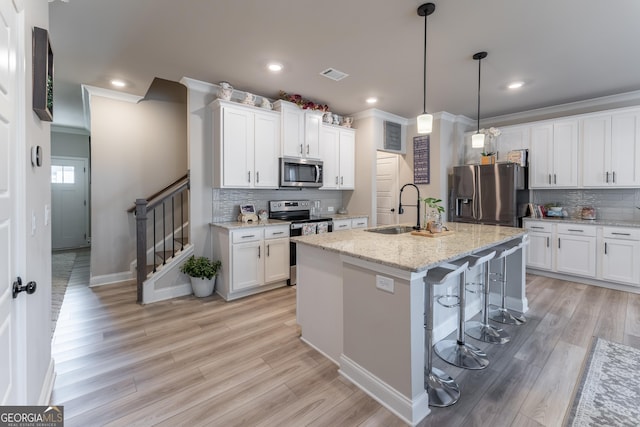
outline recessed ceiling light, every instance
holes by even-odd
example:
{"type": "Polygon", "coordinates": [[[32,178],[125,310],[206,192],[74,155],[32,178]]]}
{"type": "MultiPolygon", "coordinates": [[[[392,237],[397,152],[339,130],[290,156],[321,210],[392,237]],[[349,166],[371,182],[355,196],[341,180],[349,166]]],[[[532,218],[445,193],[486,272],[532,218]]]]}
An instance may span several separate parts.
{"type": "Polygon", "coordinates": [[[268,69],[273,72],[278,72],[282,70],[283,68],[283,66],[281,64],[277,63],[272,63],[268,64],[268,69]]]}
{"type": "Polygon", "coordinates": [[[524,84],[524,82],[518,81],[517,82],[513,82],[508,85],[507,87],[510,89],[516,89],[521,88],[524,84]]]}
{"type": "Polygon", "coordinates": [[[126,84],[124,81],[115,79],[110,81],[113,86],[119,87],[121,88],[126,86],[126,84]]]}
{"type": "Polygon", "coordinates": [[[379,100],[375,97],[370,97],[366,99],[366,102],[369,104],[374,104],[379,100]]]}

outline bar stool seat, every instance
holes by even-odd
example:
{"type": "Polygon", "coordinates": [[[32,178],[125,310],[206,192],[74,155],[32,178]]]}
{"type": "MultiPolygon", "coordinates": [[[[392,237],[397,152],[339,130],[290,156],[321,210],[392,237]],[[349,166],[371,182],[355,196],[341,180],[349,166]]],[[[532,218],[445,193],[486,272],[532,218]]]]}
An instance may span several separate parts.
{"type": "Polygon", "coordinates": [[[461,272],[459,282],[458,327],[456,340],[442,340],[435,344],[434,350],[439,357],[448,363],[466,369],[478,370],[486,368],[489,364],[489,360],[485,352],[478,348],[470,344],[465,342],[465,321],[466,299],[466,270],[488,262],[495,256],[495,251],[487,251],[486,253],[470,255],[454,261],[450,263],[458,267],[467,264],[467,268],[461,272]]]}
{"type": "Polygon", "coordinates": [[[523,240],[514,240],[502,245],[495,247],[496,253],[496,259],[501,259],[501,273],[498,273],[499,278],[498,280],[501,284],[501,306],[498,307],[490,312],[489,317],[490,320],[504,324],[519,325],[526,323],[526,319],[524,315],[507,309],[506,304],[507,265],[506,261],[506,257],[514,253],[524,247],[527,241],[523,240]]]}
{"type": "Polygon", "coordinates": [[[444,407],[452,405],[457,402],[460,396],[460,390],[458,385],[450,375],[443,371],[432,366],[433,322],[433,289],[434,285],[442,284],[452,277],[462,274],[468,268],[468,262],[454,268],[436,267],[429,270],[424,278],[425,288],[425,296],[424,300],[425,344],[424,354],[425,362],[425,389],[429,398],[429,406],[444,407]]]}

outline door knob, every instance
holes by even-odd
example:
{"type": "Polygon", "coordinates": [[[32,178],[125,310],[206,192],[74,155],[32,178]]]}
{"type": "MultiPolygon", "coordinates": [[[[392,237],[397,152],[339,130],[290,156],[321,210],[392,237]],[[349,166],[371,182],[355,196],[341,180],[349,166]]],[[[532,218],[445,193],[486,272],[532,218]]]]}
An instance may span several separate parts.
{"type": "Polygon", "coordinates": [[[391,208],[390,210],[391,212],[395,212],[395,208],[391,208]]]}
{"type": "Polygon", "coordinates": [[[18,276],[13,283],[12,295],[15,300],[19,293],[25,291],[29,294],[35,293],[37,285],[36,281],[29,281],[25,287],[22,283],[22,279],[18,276]]]}

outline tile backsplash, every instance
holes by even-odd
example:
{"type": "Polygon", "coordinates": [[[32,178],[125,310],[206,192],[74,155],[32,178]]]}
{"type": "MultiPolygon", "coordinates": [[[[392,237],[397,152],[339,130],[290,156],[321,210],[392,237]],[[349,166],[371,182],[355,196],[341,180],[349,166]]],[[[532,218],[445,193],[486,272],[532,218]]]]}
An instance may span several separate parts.
{"type": "Polygon", "coordinates": [[[567,189],[561,190],[556,189],[552,190],[532,190],[532,203],[544,205],[550,203],[554,203],[565,208],[571,218],[580,218],[582,206],[591,206],[595,208],[597,218],[602,219],[628,221],[640,221],[640,209],[636,208],[640,205],[640,189],[579,189],[571,190],[567,189]]]}
{"type": "Polygon", "coordinates": [[[239,206],[242,204],[254,204],[256,211],[263,209],[268,210],[268,202],[272,200],[305,200],[320,201],[320,214],[325,214],[329,213],[329,208],[333,207],[335,213],[342,205],[342,191],[338,190],[321,190],[313,189],[291,190],[284,189],[280,190],[248,190],[212,189],[213,194],[212,213],[212,222],[222,222],[235,221],[239,213],[239,206]]]}

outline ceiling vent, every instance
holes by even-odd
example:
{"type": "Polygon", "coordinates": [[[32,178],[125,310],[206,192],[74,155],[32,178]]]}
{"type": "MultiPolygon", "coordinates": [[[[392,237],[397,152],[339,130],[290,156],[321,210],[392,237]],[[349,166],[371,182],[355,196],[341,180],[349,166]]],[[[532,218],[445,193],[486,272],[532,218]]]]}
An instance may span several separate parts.
{"type": "Polygon", "coordinates": [[[348,75],[349,74],[340,71],[333,68],[329,68],[319,73],[322,75],[330,79],[335,81],[339,81],[347,77],[348,75]]]}

